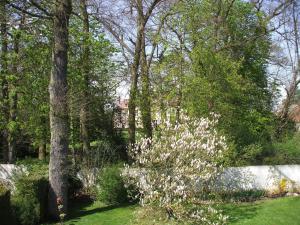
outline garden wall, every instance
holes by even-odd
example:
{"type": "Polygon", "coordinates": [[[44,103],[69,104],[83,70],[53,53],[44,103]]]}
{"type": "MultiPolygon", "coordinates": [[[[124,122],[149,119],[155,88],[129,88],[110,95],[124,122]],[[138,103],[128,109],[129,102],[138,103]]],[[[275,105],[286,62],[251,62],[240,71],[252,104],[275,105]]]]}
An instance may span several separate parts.
{"type": "MultiPolygon", "coordinates": [[[[225,191],[253,190],[264,190],[272,192],[275,192],[283,188],[289,189],[286,191],[300,191],[300,165],[277,165],[275,166],[257,166],[235,167],[228,168],[218,177],[216,188],[225,191]]],[[[10,164],[0,164],[0,179],[5,180],[11,183],[12,175],[17,171],[19,172],[26,171],[24,168],[10,164]]],[[[88,186],[94,181],[94,177],[86,176],[86,173],[79,173],[78,175],[81,180],[88,186]]]]}
{"type": "Polygon", "coordinates": [[[300,192],[300,165],[277,165],[275,166],[257,166],[235,167],[225,169],[225,170],[218,179],[217,186],[219,188],[226,191],[253,190],[265,190],[269,192],[287,191],[292,192],[300,192]]]}
{"type": "Polygon", "coordinates": [[[13,164],[0,164],[0,182],[1,180],[5,182],[6,182],[11,185],[13,185],[12,178],[13,180],[13,175],[17,173],[26,173],[26,168],[21,166],[17,166],[13,164]]]}

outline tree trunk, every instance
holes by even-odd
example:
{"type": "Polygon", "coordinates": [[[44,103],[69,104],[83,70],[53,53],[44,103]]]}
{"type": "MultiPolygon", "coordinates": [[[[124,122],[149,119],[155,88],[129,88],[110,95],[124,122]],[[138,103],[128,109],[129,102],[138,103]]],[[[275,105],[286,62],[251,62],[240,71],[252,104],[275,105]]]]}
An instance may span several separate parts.
{"type": "Polygon", "coordinates": [[[1,109],[2,119],[1,123],[4,125],[1,128],[2,144],[3,158],[3,162],[6,163],[8,162],[8,145],[7,141],[8,137],[8,130],[6,125],[8,124],[9,116],[9,102],[8,89],[7,74],[8,66],[7,62],[8,42],[8,32],[7,28],[6,7],[6,1],[4,0],[0,0],[0,18],[1,40],[1,69],[0,73],[1,77],[1,87],[2,91],[1,102],[1,109]]]}
{"type": "MultiPolygon", "coordinates": [[[[14,38],[14,57],[12,65],[12,78],[9,83],[9,105],[10,109],[9,116],[9,124],[11,125],[8,134],[8,153],[9,163],[14,163],[16,159],[16,139],[18,127],[17,124],[17,103],[18,99],[17,92],[17,81],[19,77],[18,62],[19,64],[19,49],[20,33],[17,33],[15,37],[14,38]]],[[[21,21],[20,28],[19,28],[21,31],[23,24],[24,26],[24,20],[25,18],[23,14],[21,21]]]]}
{"type": "Polygon", "coordinates": [[[40,134],[37,138],[39,139],[38,155],[38,159],[42,161],[45,161],[46,157],[46,145],[48,141],[47,130],[47,122],[48,124],[47,117],[43,115],[40,118],[40,128],[42,132],[40,134]]]}
{"type": "MultiPolygon", "coordinates": [[[[286,94],[287,94],[286,98],[283,102],[282,108],[280,110],[278,114],[279,119],[279,123],[276,130],[276,136],[279,137],[283,134],[285,129],[287,128],[289,117],[289,113],[290,107],[293,101],[300,82],[299,78],[300,70],[300,63],[299,42],[299,35],[298,30],[299,22],[297,19],[297,5],[296,1],[294,2],[293,2],[291,15],[293,20],[293,33],[290,39],[295,45],[294,50],[296,51],[294,52],[295,58],[295,63],[292,67],[292,81],[288,88],[286,90],[286,94]]],[[[291,61],[293,61],[293,58],[291,58],[291,61]]]]}
{"type": "Polygon", "coordinates": [[[151,109],[150,90],[149,91],[150,86],[149,73],[149,68],[147,63],[146,54],[145,37],[145,33],[143,32],[142,42],[141,59],[141,78],[142,86],[141,105],[141,111],[143,127],[143,132],[146,137],[152,137],[152,128],[151,109]]]}
{"type": "Polygon", "coordinates": [[[8,133],[8,157],[9,163],[13,164],[15,162],[16,158],[16,133],[18,128],[17,127],[17,120],[16,122],[17,114],[17,97],[16,88],[14,85],[10,93],[10,109],[9,124],[11,124],[14,126],[12,127],[11,127],[8,133]]]}
{"type": "Polygon", "coordinates": [[[86,0],[81,0],[80,3],[81,15],[83,19],[83,30],[84,34],[82,58],[82,71],[84,83],[82,87],[83,88],[82,92],[82,96],[80,110],[80,134],[81,138],[82,146],[83,159],[86,165],[89,164],[89,152],[90,148],[89,131],[88,121],[89,109],[88,104],[89,94],[88,90],[89,88],[90,66],[90,60],[89,37],[89,18],[87,10],[86,0]]]}
{"type": "MultiPolygon", "coordinates": [[[[72,155],[72,164],[74,167],[75,169],[76,165],[76,157],[75,146],[75,142],[74,121],[75,119],[73,114],[71,110],[73,109],[70,106],[70,140],[71,138],[70,142],[71,150],[70,148],[72,155]]],[[[72,106],[72,101],[70,103],[72,106]]]]}
{"type": "Polygon", "coordinates": [[[49,201],[48,203],[50,216],[58,220],[61,212],[66,213],[67,211],[67,191],[68,187],[67,178],[67,160],[68,138],[68,118],[67,95],[67,68],[68,60],[67,56],[68,50],[68,27],[70,14],[72,9],[71,0],[55,0],[55,8],[53,20],[53,29],[54,43],[52,56],[53,64],[49,87],[50,101],[50,122],[51,142],[49,170],[49,181],[50,185],[49,194],[49,201]],[[61,210],[58,209],[58,204],[63,206],[61,210]]]}
{"type": "Polygon", "coordinates": [[[137,93],[138,89],[137,88],[138,74],[140,62],[141,49],[142,45],[142,40],[144,29],[144,25],[143,20],[141,15],[139,15],[138,18],[138,22],[137,37],[135,47],[134,58],[133,62],[131,66],[131,81],[129,98],[128,109],[129,110],[128,121],[129,129],[128,127],[129,139],[129,148],[133,147],[135,143],[136,121],[136,107],[137,93]]]}
{"type": "Polygon", "coordinates": [[[177,96],[176,113],[176,122],[179,123],[180,121],[180,116],[182,100],[183,96],[182,95],[182,91],[184,71],[183,72],[184,64],[183,66],[184,62],[183,50],[184,42],[183,35],[181,35],[177,38],[179,38],[180,46],[180,71],[178,79],[177,78],[178,82],[177,86],[178,88],[177,96]]]}
{"type": "Polygon", "coordinates": [[[38,159],[42,161],[45,161],[46,155],[46,142],[43,140],[42,140],[39,145],[38,159]]]}

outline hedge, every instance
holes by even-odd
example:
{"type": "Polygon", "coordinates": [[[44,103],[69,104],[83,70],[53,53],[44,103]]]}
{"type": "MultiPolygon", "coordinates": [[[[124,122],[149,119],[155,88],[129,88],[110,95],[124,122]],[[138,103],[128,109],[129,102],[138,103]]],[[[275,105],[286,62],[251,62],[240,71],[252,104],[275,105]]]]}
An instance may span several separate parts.
{"type": "Polygon", "coordinates": [[[16,191],[12,198],[12,202],[16,217],[19,224],[26,225],[32,225],[40,223],[44,221],[46,217],[46,213],[48,190],[48,181],[45,177],[41,176],[33,175],[29,175],[31,176],[26,176],[20,177],[15,181],[16,191]]]}

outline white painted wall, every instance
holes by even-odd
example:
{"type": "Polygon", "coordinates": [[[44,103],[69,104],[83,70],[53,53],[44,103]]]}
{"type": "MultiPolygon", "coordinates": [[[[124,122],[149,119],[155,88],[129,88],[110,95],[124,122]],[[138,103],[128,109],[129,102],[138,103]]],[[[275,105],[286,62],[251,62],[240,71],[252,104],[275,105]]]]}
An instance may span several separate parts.
{"type": "Polygon", "coordinates": [[[224,190],[230,191],[245,190],[265,190],[271,192],[278,191],[280,182],[284,179],[287,181],[287,185],[288,191],[293,191],[290,189],[296,189],[300,192],[300,165],[278,165],[274,166],[257,166],[237,167],[227,168],[221,175],[218,180],[217,185],[219,189],[224,190]]]}
{"type": "MultiPolygon", "coordinates": [[[[274,166],[258,166],[236,167],[227,168],[220,176],[215,187],[220,190],[230,191],[247,190],[265,190],[271,192],[277,191],[279,188],[280,181],[285,178],[288,182],[288,188],[293,189],[297,189],[300,193],[300,165],[278,165],[274,166]]],[[[0,164],[0,179],[4,180],[12,184],[12,178],[14,173],[26,173],[26,167],[17,166],[12,164],[0,164]]],[[[87,175],[91,172],[83,171],[78,174],[79,178],[84,182],[86,186],[92,185],[95,181],[95,175],[97,171],[89,175],[87,175]]]]}
{"type": "Polygon", "coordinates": [[[7,183],[13,187],[13,176],[16,174],[25,173],[26,175],[27,171],[26,168],[23,166],[19,166],[12,164],[0,164],[0,182],[1,180],[7,183]]]}

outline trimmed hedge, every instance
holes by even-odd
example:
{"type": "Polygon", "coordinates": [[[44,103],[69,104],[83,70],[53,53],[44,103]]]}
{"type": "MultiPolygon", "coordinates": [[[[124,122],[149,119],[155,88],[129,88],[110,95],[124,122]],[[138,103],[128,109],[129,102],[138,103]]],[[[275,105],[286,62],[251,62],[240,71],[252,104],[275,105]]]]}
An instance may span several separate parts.
{"type": "Polygon", "coordinates": [[[16,191],[12,198],[12,202],[14,210],[18,223],[25,225],[31,225],[38,224],[45,221],[46,216],[46,212],[48,192],[48,181],[45,177],[38,175],[32,175],[28,176],[20,177],[15,181],[16,191]]]}
{"type": "Polygon", "coordinates": [[[0,214],[1,224],[4,225],[14,225],[15,223],[12,212],[11,208],[10,199],[10,191],[4,184],[0,183],[0,214]]]}

